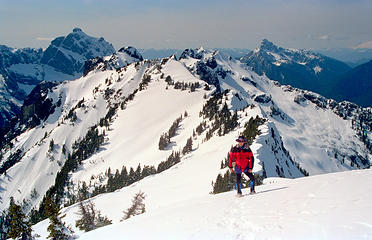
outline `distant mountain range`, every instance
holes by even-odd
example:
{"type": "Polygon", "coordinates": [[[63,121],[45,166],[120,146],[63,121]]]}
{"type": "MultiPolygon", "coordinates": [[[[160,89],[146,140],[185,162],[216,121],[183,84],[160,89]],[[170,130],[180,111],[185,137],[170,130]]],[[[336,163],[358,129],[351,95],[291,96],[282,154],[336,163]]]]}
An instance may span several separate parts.
{"type": "MultiPolygon", "coordinates": [[[[89,70],[89,66],[97,63],[87,61],[98,57],[102,58],[94,61],[109,61],[103,56],[109,56],[114,53],[113,57],[117,59],[115,68],[127,62],[121,60],[121,54],[126,51],[131,51],[130,48],[124,48],[115,53],[114,47],[102,38],[91,37],[76,27],[69,35],[55,38],[46,50],[29,48],[15,49],[0,44],[0,128],[6,125],[15,115],[20,114],[23,101],[36,85],[43,81],[57,82],[75,79],[83,75],[85,70],[89,70]]],[[[368,74],[363,75],[370,64],[352,70],[347,64],[320,54],[305,50],[287,49],[277,46],[264,38],[259,47],[254,50],[232,48],[216,49],[221,55],[237,59],[251,67],[253,71],[266,76],[281,83],[316,92],[329,98],[333,98],[339,101],[348,100],[364,106],[372,106],[371,97],[368,90],[363,86],[368,86],[368,74]]],[[[152,59],[168,57],[174,55],[178,58],[184,53],[179,49],[139,49],[134,55],[142,55],[144,59],[152,59]]],[[[212,78],[206,81],[213,81],[212,78]]],[[[132,55],[127,52],[128,56],[132,55]]]]}
{"type": "Polygon", "coordinates": [[[298,88],[310,90],[316,92],[330,98],[331,86],[334,86],[331,82],[334,78],[336,76],[346,72],[351,69],[347,64],[331,58],[305,50],[287,49],[277,46],[268,40],[264,39],[258,47],[241,58],[241,61],[252,67],[252,70],[260,74],[264,74],[270,78],[279,82],[282,84],[287,84],[298,88]]]}
{"type": "Polygon", "coordinates": [[[288,49],[277,46],[268,40],[264,39],[258,47],[241,58],[241,61],[252,67],[252,70],[262,75],[264,74],[270,78],[284,84],[299,88],[313,91],[322,95],[339,101],[348,100],[363,106],[372,106],[372,95],[366,86],[370,86],[371,81],[367,81],[372,77],[367,73],[371,73],[370,64],[364,64],[353,69],[343,62],[337,60],[323,55],[306,50],[288,49]]]}
{"type": "MultiPolygon", "coordinates": [[[[148,49],[138,49],[138,50],[145,59],[148,59],[153,60],[153,59],[169,57],[169,56],[174,55],[178,58],[183,53],[184,49],[155,49],[152,48],[148,49]]],[[[245,55],[245,54],[251,50],[244,48],[216,48],[212,50],[217,50],[221,53],[225,54],[232,57],[232,58],[239,59],[245,55]]]]}
{"type": "Polygon", "coordinates": [[[58,37],[52,41],[49,47],[45,50],[28,48],[20,49],[16,49],[1,45],[0,52],[0,127],[4,127],[11,118],[20,113],[20,109],[26,97],[36,85],[43,81],[52,82],[57,82],[75,79],[82,75],[84,64],[87,60],[99,56],[103,56],[110,55],[115,52],[113,46],[102,38],[97,38],[89,36],[80,29],[76,27],[72,32],[66,36],[58,37]]]}
{"type": "Polygon", "coordinates": [[[372,107],[372,60],[364,64],[358,66],[348,71],[339,77],[337,78],[336,85],[334,88],[336,92],[335,99],[340,101],[345,100],[356,103],[362,106],[367,107],[372,107]]]}
{"type": "Polygon", "coordinates": [[[328,49],[317,49],[313,52],[317,52],[344,62],[348,64],[349,66],[354,67],[365,63],[372,59],[372,49],[368,48],[332,48],[328,49]]]}

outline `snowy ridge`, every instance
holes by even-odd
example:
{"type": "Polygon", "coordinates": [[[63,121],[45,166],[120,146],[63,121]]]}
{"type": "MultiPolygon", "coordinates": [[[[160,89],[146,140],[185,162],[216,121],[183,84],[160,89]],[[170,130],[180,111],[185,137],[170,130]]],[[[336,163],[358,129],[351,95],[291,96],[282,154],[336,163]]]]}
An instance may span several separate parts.
{"type": "Polygon", "coordinates": [[[359,158],[358,164],[364,165],[371,156],[369,152],[357,139],[355,131],[351,129],[351,120],[356,112],[364,110],[354,105],[355,109],[351,113],[349,109],[341,113],[337,112],[346,102],[338,104],[332,100],[328,100],[317,94],[287,86],[283,86],[263,76],[259,76],[250,70],[238,61],[231,60],[214,52],[213,57],[205,58],[203,65],[193,58],[179,60],[193,72],[197,73],[195,66],[201,65],[206,69],[204,75],[216,77],[222,89],[230,89],[233,96],[232,103],[236,104],[231,109],[239,109],[250,104],[258,104],[262,110],[262,115],[273,121],[283,139],[284,144],[291,154],[310,175],[349,169],[353,158],[359,158]],[[306,95],[302,103],[297,103],[296,98],[306,95]],[[217,61],[209,68],[208,62],[217,61]],[[348,116],[348,122],[339,116],[348,116]],[[344,162],[341,157],[346,157],[344,162]],[[329,159],[326,164],[324,159],[329,159]]]}
{"type": "MultiPolygon", "coordinates": [[[[3,162],[19,149],[23,154],[19,161],[7,171],[6,175],[1,175],[1,209],[7,209],[11,195],[19,202],[25,201],[24,206],[26,211],[38,206],[44,194],[54,183],[56,174],[66,161],[66,155],[72,152],[74,143],[83,138],[91,127],[98,124],[97,132],[105,135],[105,141],[98,151],[81,162],[77,170],[69,173],[69,181],[62,204],[67,204],[68,193],[75,194],[79,185],[85,182],[90,188],[107,182],[106,173],[109,167],[113,173],[125,166],[135,168],[139,165],[156,166],[167,158],[174,151],[181,151],[191,136],[193,141],[192,151],[181,156],[181,162],[167,170],[147,177],[129,186],[116,191],[95,196],[93,200],[101,211],[115,222],[113,226],[84,235],[74,227],[77,234],[88,238],[93,234],[107,234],[104,229],[112,229],[117,233],[119,226],[125,229],[132,224],[136,226],[131,234],[138,231],[139,227],[165,214],[168,218],[165,226],[181,227],[179,215],[174,215],[174,211],[184,213],[186,209],[192,209],[187,217],[185,239],[190,238],[192,234],[201,233],[211,239],[217,235],[208,235],[210,229],[227,225],[227,232],[217,232],[229,239],[248,231],[257,234],[267,229],[264,220],[254,223],[247,218],[239,225],[239,211],[229,206],[226,211],[226,203],[233,196],[233,192],[211,197],[212,183],[218,174],[227,171],[220,168],[220,164],[249,120],[258,116],[267,120],[259,129],[261,133],[254,141],[251,147],[256,160],[254,170],[258,174],[273,177],[297,178],[305,175],[301,168],[311,175],[368,167],[372,155],[357,138],[355,131],[351,129],[351,118],[347,115],[344,120],[331,109],[318,107],[322,103],[320,96],[312,100],[308,92],[281,85],[264,76],[260,76],[240,61],[232,59],[216,51],[212,52],[201,48],[197,50],[186,50],[179,61],[173,57],[151,61],[139,59],[130,54],[135,62],[122,67],[117,53],[96,64],[84,77],[61,83],[46,94],[55,107],[54,112],[38,126],[23,133],[11,141],[13,145],[3,149],[3,162]],[[226,106],[238,115],[238,127],[223,136],[215,132],[207,141],[206,136],[213,123],[212,119],[204,119],[200,113],[204,105],[216,90],[223,92],[218,107],[226,106]],[[131,197],[140,190],[146,193],[146,214],[120,224],[122,212],[130,206],[131,197]],[[181,114],[185,116],[166,150],[159,150],[159,138],[181,114]],[[98,123],[114,108],[116,109],[108,126],[98,123]],[[205,211],[207,217],[194,221],[190,213],[205,211]],[[194,135],[194,131],[205,120],[207,128],[201,135],[194,135]],[[176,88],[176,83],[184,86],[198,83],[200,87],[193,90],[187,87],[176,88]],[[208,232],[194,226],[205,223],[208,232]],[[236,234],[234,224],[245,230],[236,234]],[[34,188],[40,194],[35,197],[30,196],[34,188]],[[210,212],[206,206],[210,205],[219,210],[210,212]],[[224,223],[219,220],[225,214],[229,216],[224,223]],[[55,147],[50,150],[52,139],[55,147]]],[[[261,200],[256,203],[250,202],[240,205],[242,213],[251,210],[248,204],[257,204],[257,216],[283,217],[283,211],[273,215],[274,208],[268,208],[270,215],[258,203],[264,201],[266,207],[278,199],[287,199],[282,192],[295,199],[299,197],[287,184],[291,181],[276,180],[280,184],[271,189],[269,184],[258,188],[262,193],[271,192],[266,203],[259,194],[253,197],[261,200]]],[[[67,215],[65,221],[73,226],[76,219],[77,204],[64,208],[67,215]]],[[[45,239],[48,220],[38,224],[34,229],[45,239]]],[[[289,238],[294,237],[279,229],[284,225],[278,224],[276,229],[268,233],[267,238],[276,234],[289,238]]],[[[311,212],[310,224],[316,223],[317,214],[328,214],[320,207],[320,212],[311,212]]],[[[316,191],[315,183],[324,181],[325,176],[317,176],[320,180],[314,180],[314,185],[308,186],[307,191],[316,191]]],[[[319,196],[326,194],[334,185],[328,184],[319,192],[319,196]]],[[[298,201],[292,201],[289,210],[300,209],[298,201]]],[[[291,182],[307,185],[310,181],[305,178],[291,182]]],[[[332,235],[339,226],[331,225],[326,231],[332,235]]],[[[338,204],[343,200],[332,199],[327,204],[338,204]]],[[[352,226],[357,230],[366,230],[365,225],[352,226]]],[[[305,216],[310,209],[306,207],[304,212],[294,216],[305,216]]],[[[296,229],[299,225],[289,224],[288,229],[296,229]]],[[[338,218],[342,214],[338,211],[331,216],[338,218]]],[[[346,234],[353,234],[355,230],[344,230],[346,234]]],[[[308,229],[301,229],[300,234],[307,234],[308,229]]],[[[350,203],[354,199],[347,199],[342,203],[350,203]]],[[[165,228],[159,228],[159,234],[164,233],[165,228]]],[[[369,218],[364,216],[362,222],[368,222],[369,218]]],[[[308,200],[313,201],[313,195],[308,195],[308,200]]],[[[362,211],[358,207],[347,209],[362,211]]],[[[315,201],[315,206],[320,206],[321,202],[315,201]]],[[[364,179],[369,178],[363,171],[364,179]]],[[[361,180],[354,180],[359,184],[361,180]]]]}
{"type": "MultiPolygon", "coordinates": [[[[370,224],[372,220],[370,208],[371,194],[371,170],[363,170],[321,175],[295,179],[269,178],[265,180],[265,184],[257,187],[258,194],[237,199],[234,191],[215,195],[204,194],[203,196],[196,195],[192,198],[187,198],[187,189],[180,194],[185,199],[177,202],[172,201],[177,195],[160,196],[163,191],[163,187],[171,184],[167,179],[174,178],[182,182],[180,168],[175,168],[160,176],[150,177],[140,183],[113,193],[102,195],[93,199],[97,207],[104,214],[112,217],[114,224],[86,233],[77,232],[81,239],[122,239],[123,237],[133,239],[273,239],[368,239],[372,237],[372,230],[370,224]],[[148,195],[145,201],[147,212],[120,223],[122,212],[128,208],[130,199],[140,189],[148,195]],[[157,206],[160,201],[162,206],[157,206]]],[[[76,205],[63,209],[67,216],[64,220],[73,227],[78,209],[76,205]]],[[[34,229],[44,240],[48,234],[45,230],[48,224],[48,220],[35,225],[34,229]]]]}

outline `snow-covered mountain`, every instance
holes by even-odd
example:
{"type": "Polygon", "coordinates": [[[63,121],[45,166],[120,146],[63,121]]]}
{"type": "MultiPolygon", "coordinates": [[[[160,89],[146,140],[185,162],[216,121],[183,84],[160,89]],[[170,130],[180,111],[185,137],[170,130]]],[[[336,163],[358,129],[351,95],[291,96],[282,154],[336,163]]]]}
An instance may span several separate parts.
{"type": "Polygon", "coordinates": [[[40,62],[54,67],[54,68],[63,72],[71,75],[78,74],[82,72],[85,61],[99,56],[105,56],[113,54],[115,51],[113,46],[102,38],[97,38],[89,36],[83,32],[80,28],[75,28],[72,33],[71,33],[66,36],[58,37],[51,42],[50,46],[46,49],[40,62]]]}
{"type": "Polygon", "coordinates": [[[288,84],[294,87],[313,91],[329,98],[335,98],[332,94],[335,78],[351,69],[348,65],[342,62],[323,55],[306,50],[288,49],[277,46],[265,38],[256,49],[250,52],[240,59],[241,61],[252,67],[253,70],[261,75],[264,74],[273,80],[275,80],[283,84],[288,84]]]}
{"type": "MultiPolygon", "coordinates": [[[[361,115],[372,111],[347,102],[338,103],[311,92],[283,85],[251,70],[246,64],[218,52],[202,49],[186,49],[178,61],[175,56],[156,60],[143,60],[134,48],[124,48],[118,52],[103,58],[95,58],[85,65],[84,76],[72,81],[40,87],[23,107],[23,119],[10,131],[6,133],[1,151],[1,179],[0,183],[1,209],[8,208],[10,196],[22,204],[26,212],[42,203],[46,193],[63,206],[74,203],[79,190],[89,197],[94,195],[96,204],[117,223],[122,216],[122,211],[127,208],[135,192],[142,189],[146,192],[149,203],[147,211],[158,216],[165,214],[170,207],[176,209],[188,201],[199,204],[213,198],[209,195],[212,190],[211,182],[216,181],[217,175],[226,171],[221,165],[238,135],[242,134],[254,119],[263,119],[258,126],[258,136],[252,140],[251,148],[256,159],[254,171],[263,177],[278,177],[293,178],[370,167],[371,153],[357,135],[357,131],[352,128],[361,115]],[[114,178],[124,167],[133,171],[138,168],[147,170],[147,177],[120,190],[120,198],[116,193],[107,193],[96,196],[114,178]],[[176,123],[176,134],[170,137],[170,141],[164,149],[160,150],[160,138],[176,123]],[[161,170],[165,163],[176,152],[180,152],[180,159],[161,170]],[[190,138],[192,142],[192,151],[185,149],[190,138]]],[[[63,210],[68,213],[66,220],[72,223],[76,220],[76,204],[63,210]]],[[[37,229],[44,229],[47,223],[43,221],[37,229]]],[[[362,123],[370,127],[370,119],[362,123]]],[[[370,138],[370,129],[366,132],[370,138]]]]}
{"type": "Polygon", "coordinates": [[[89,59],[101,56],[101,57],[115,53],[113,46],[102,38],[97,38],[89,36],[80,29],[76,27],[71,34],[54,39],[46,50],[26,48],[20,49],[14,49],[1,45],[0,48],[0,100],[1,104],[0,111],[0,127],[5,126],[11,118],[18,114],[25,98],[37,84],[43,81],[52,82],[58,82],[75,79],[83,74],[84,63],[89,59]]]}
{"type": "Polygon", "coordinates": [[[42,49],[30,49],[32,48],[17,49],[11,48],[0,44],[0,127],[4,126],[9,119],[15,115],[20,112],[20,107],[22,106],[22,102],[26,95],[25,91],[21,89],[31,83],[36,84],[33,80],[25,77],[21,78],[17,82],[16,78],[18,77],[8,68],[15,65],[31,65],[38,62],[42,54],[42,49]]]}
{"type": "MultiPolygon", "coordinates": [[[[264,185],[256,187],[258,194],[235,198],[235,191],[214,195],[204,194],[199,196],[193,193],[197,185],[190,185],[182,184],[184,178],[188,179],[181,168],[174,168],[160,176],[149,177],[134,185],[109,194],[104,194],[92,199],[97,209],[101,210],[103,215],[112,217],[113,224],[87,233],[77,230],[78,239],[96,240],[105,239],[153,239],[157,240],[166,239],[206,239],[210,240],[243,239],[283,239],[290,240],[303,239],[308,240],[319,239],[338,240],[361,239],[370,239],[372,235],[370,224],[372,217],[370,208],[372,172],[370,169],[320,175],[296,179],[270,178],[264,179],[264,185]],[[131,205],[131,197],[140,191],[147,193],[145,202],[146,208],[145,213],[120,222],[125,212],[131,205]],[[176,180],[175,186],[183,189],[178,196],[167,194],[166,189],[158,186],[169,186],[169,177],[176,180]],[[193,198],[186,198],[192,191],[193,198]]],[[[65,223],[74,227],[79,205],[74,205],[64,209],[61,214],[66,214],[65,223]]],[[[35,233],[39,234],[41,239],[46,239],[49,233],[45,231],[50,221],[46,220],[34,226],[35,233]]],[[[201,179],[201,175],[194,174],[192,178],[201,179]]]]}

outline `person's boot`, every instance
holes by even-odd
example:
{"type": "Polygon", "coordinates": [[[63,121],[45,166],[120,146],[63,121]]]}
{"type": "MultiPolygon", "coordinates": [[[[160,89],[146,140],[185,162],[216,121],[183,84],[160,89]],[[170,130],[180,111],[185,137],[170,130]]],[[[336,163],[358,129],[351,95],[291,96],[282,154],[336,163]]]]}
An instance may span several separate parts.
{"type": "Polygon", "coordinates": [[[237,190],[237,197],[241,197],[242,196],[241,185],[242,184],[236,184],[237,190]]]}
{"type": "Polygon", "coordinates": [[[255,194],[256,193],[255,190],[255,186],[254,181],[251,181],[250,184],[250,194],[255,194]]]}

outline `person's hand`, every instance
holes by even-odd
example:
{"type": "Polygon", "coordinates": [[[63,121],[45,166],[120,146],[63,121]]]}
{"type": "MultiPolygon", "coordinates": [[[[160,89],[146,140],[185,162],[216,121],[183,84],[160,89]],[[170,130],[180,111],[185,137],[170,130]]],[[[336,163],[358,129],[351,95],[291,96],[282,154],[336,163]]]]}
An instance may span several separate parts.
{"type": "Polygon", "coordinates": [[[230,172],[233,173],[234,172],[233,168],[229,168],[230,172]]]}

